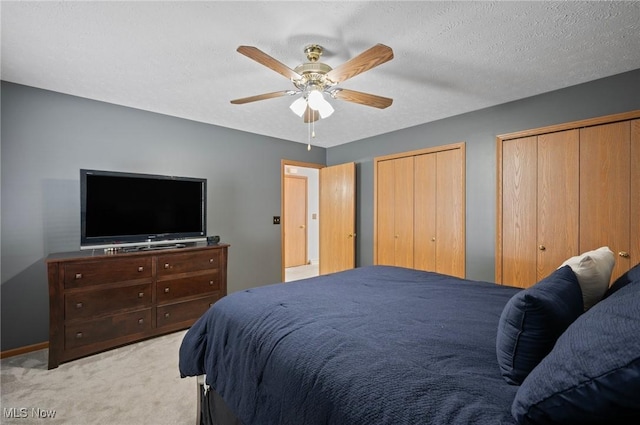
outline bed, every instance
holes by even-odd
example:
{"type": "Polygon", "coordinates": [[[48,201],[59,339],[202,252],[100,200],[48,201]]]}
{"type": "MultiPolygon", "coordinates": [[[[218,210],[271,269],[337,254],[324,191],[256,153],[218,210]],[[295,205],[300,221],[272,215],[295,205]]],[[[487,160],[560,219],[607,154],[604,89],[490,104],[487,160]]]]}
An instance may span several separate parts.
{"type": "MultiPolygon", "coordinates": [[[[197,376],[203,381],[199,390],[200,422],[223,425],[316,424],[366,425],[381,424],[501,424],[536,423],[535,414],[519,415],[514,409],[516,397],[521,391],[516,370],[523,365],[512,358],[500,359],[501,345],[513,345],[506,311],[520,308],[514,301],[533,298],[521,296],[527,291],[491,283],[461,279],[436,273],[386,266],[368,266],[333,274],[284,284],[271,285],[234,293],[220,300],[192,326],[185,336],[180,349],[179,368],[182,377],[197,376]]],[[[577,277],[568,265],[552,278],[574,280],[564,286],[572,288],[561,297],[576,296],[577,277]]],[[[622,418],[636,417],[640,408],[633,400],[619,411],[622,418]]],[[[559,335],[575,321],[554,317],[551,325],[559,335]]],[[[539,356],[548,358],[556,340],[546,347],[539,356]]],[[[582,316],[582,294],[578,288],[579,312],[575,316],[582,316]]],[[[630,352],[640,353],[640,345],[631,342],[630,352]]],[[[517,337],[512,352],[523,350],[517,337]]],[[[525,391],[525,396],[547,398],[525,391]]],[[[639,330],[638,321],[628,326],[639,330]]],[[[535,287],[546,287],[542,281],[535,287]]]]}

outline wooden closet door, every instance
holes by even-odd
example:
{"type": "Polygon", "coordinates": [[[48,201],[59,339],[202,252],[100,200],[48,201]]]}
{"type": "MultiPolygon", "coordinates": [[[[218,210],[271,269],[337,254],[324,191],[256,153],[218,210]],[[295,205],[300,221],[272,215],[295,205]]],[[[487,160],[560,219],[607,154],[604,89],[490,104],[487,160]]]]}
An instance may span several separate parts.
{"type": "Polygon", "coordinates": [[[395,207],[394,218],[395,240],[395,266],[414,268],[414,157],[406,157],[393,160],[394,164],[394,193],[395,207]]]}
{"type": "Polygon", "coordinates": [[[436,153],[417,155],[414,160],[415,169],[414,206],[414,268],[427,271],[436,271],[436,215],[437,211],[436,204],[436,153]]]}
{"type": "Polygon", "coordinates": [[[440,273],[452,275],[465,278],[465,213],[464,182],[464,161],[461,149],[440,151],[436,153],[436,184],[435,203],[437,207],[435,248],[436,254],[435,260],[436,264],[436,270],[440,273]]]}
{"type": "Polygon", "coordinates": [[[579,131],[576,129],[546,134],[538,136],[537,176],[537,272],[536,281],[540,280],[550,274],[560,266],[566,259],[579,254],[579,156],[579,131]]]}
{"type": "Polygon", "coordinates": [[[501,284],[526,288],[537,281],[537,159],[537,137],[533,136],[504,141],[502,145],[502,223],[501,234],[502,273],[501,284]]]}
{"type": "Polygon", "coordinates": [[[616,123],[595,126],[580,129],[580,253],[607,245],[617,257],[612,276],[613,281],[630,268],[630,206],[631,148],[630,140],[631,128],[630,120],[616,123]]]}
{"type": "Polygon", "coordinates": [[[377,162],[376,175],[376,258],[375,264],[384,265],[395,265],[395,208],[394,191],[395,183],[394,174],[395,166],[393,160],[386,160],[377,162]]]}
{"type": "Polygon", "coordinates": [[[631,122],[631,181],[630,188],[631,192],[630,207],[631,211],[630,220],[630,243],[631,247],[629,264],[631,268],[640,262],[640,119],[636,119],[631,122]]]}

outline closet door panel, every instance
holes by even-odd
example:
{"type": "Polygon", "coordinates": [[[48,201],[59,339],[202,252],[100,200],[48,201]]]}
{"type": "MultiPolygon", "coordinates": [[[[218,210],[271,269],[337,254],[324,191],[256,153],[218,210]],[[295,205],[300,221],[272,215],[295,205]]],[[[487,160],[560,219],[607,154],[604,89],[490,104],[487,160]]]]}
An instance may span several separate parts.
{"type": "Polygon", "coordinates": [[[629,257],[623,255],[630,252],[630,179],[631,173],[630,121],[621,122],[584,128],[580,130],[580,253],[608,245],[617,257],[612,276],[613,281],[630,267],[629,257]]]}
{"type": "Polygon", "coordinates": [[[436,238],[436,268],[438,272],[465,278],[465,232],[464,225],[465,221],[464,182],[464,163],[461,149],[440,151],[436,155],[437,184],[436,189],[436,204],[438,209],[436,224],[437,233],[436,238]]]}
{"type": "Polygon", "coordinates": [[[579,254],[579,130],[568,130],[538,136],[538,147],[537,172],[538,176],[537,199],[537,242],[538,246],[537,257],[537,280],[546,277],[559,267],[566,259],[579,254]]]}
{"type": "Polygon", "coordinates": [[[414,226],[414,268],[421,270],[432,271],[436,271],[436,216],[437,212],[436,205],[436,153],[417,155],[414,160],[415,170],[415,186],[414,209],[415,213],[414,226]]]}
{"type": "Polygon", "coordinates": [[[414,224],[414,157],[405,157],[393,160],[395,169],[394,188],[394,196],[395,204],[394,217],[395,239],[395,266],[413,268],[414,264],[413,258],[414,248],[413,226],[414,224]]]}
{"type": "Polygon", "coordinates": [[[395,232],[394,225],[395,221],[394,212],[394,170],[395,168],[393,160],[379,161],[377,165],[376,204],[376,212],[377,216],[376,223],[377,228],[376,231],[377,240],[376,245],[376,264],[385,265],[395,265],[395,232]]]}
{"type": "Polygon", "coordinates": [[[635,119],[630,123],[631,133],[631,178],[630,189],[631,193],[630,206],[630,244],[631,246],[629,267],[632,267],[640,262],[640,119],[635,119]]]}
{"type": "Polygon", "coordinates": [[[537,251],[536,236],[537,180],[537,137],[533,136],[505,141],[502,147],[502,195],[502,284],[526,288],[537,281],[537,251]]]}

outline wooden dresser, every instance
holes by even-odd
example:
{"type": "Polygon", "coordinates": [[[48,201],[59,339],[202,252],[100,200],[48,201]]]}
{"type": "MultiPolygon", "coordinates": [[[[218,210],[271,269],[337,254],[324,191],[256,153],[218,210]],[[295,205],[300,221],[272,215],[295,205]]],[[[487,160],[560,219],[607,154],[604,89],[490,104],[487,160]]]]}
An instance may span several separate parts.
{"type": "Polygon", "coordinates": [[[212,304],[227,294],[227,281],[226,277],[228,244],[213,245],[195,244],[182,248],[129,252],[105,253],[104,249],[52,254],[47,258],[50,304],[49,369],[55,368],[61,363],[133,342],[187,328],[193,324],[212,304]]]}

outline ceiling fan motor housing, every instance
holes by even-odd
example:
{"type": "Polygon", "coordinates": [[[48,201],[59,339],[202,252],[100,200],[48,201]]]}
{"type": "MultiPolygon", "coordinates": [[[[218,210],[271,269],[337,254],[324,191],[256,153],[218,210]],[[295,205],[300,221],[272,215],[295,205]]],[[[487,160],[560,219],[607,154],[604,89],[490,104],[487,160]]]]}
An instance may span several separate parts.
{"type": "Polygon", "coordinates": [[[335,84],[327,79],[326,74],[333,69],[328,65],[318,62],[309,62],[299,65],[293,70],[302,77],[299,79],[293,80],[294,85],[301,90],[306,90],[304,89],[310,86],[318,86],[322,91],[335,84]]]}

